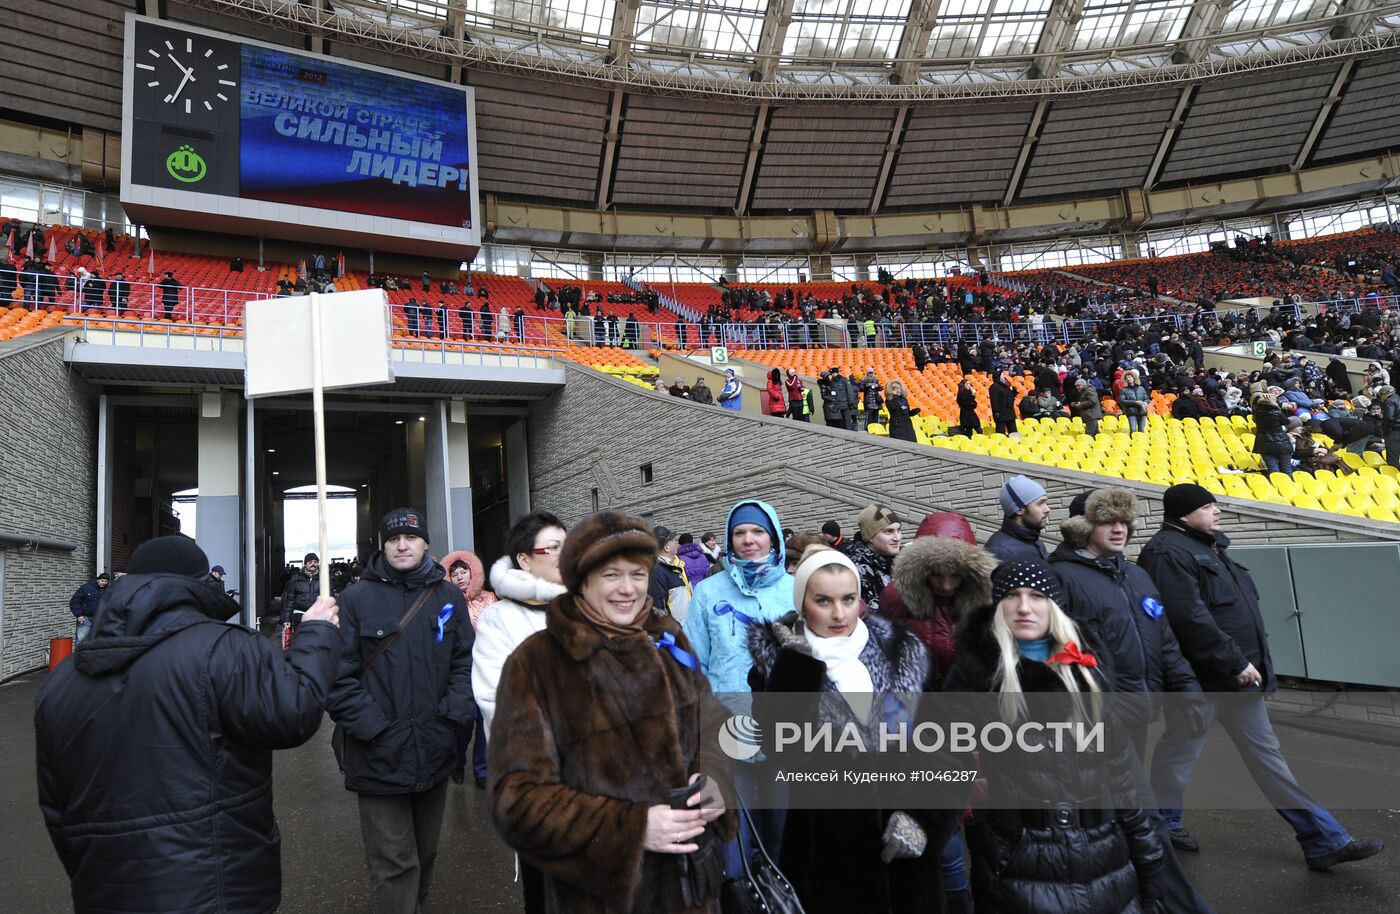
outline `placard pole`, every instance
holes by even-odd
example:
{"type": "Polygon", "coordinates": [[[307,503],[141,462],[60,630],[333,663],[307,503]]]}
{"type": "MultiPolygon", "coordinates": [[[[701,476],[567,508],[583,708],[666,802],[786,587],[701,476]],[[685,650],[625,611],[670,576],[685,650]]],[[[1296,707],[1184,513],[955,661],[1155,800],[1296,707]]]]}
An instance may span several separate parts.
{"type": "Polygon", "coordinates": [[[326,495],[325,414],[323,396],[322,333],[322,317],[319,295],[313,291],[310,295],[312,367],[312,398],[313,402],[316,491],[319,543],[319,592],[322,597],[330,597],[329,565],[326,512],[326,495]]]}

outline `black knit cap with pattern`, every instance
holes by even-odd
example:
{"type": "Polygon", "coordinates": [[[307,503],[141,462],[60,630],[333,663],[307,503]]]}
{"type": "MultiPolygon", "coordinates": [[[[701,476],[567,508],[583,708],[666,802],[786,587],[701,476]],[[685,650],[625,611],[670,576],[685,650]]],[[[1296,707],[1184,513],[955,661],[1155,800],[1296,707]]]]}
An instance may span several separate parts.
{"type": "Polygon", "coordinates": [[[383,516],[379,525],[379,532],[381,545],[397,535],[415,535],[428,542],[429,538],[425,515],[414,508],[402,507],[392,510],[383,516]]]}
{"type": "Polygon", "coordinates": [[[1060,580],[1054,570],[1048,565],[1037,560],[1025,559],[999,565],[992,573],[992,604],[997,604],[1010,592],[1018,588],[1028,588],[1044,594],[1060,606],[1064,607],[1064,599],[1060,580]]]}

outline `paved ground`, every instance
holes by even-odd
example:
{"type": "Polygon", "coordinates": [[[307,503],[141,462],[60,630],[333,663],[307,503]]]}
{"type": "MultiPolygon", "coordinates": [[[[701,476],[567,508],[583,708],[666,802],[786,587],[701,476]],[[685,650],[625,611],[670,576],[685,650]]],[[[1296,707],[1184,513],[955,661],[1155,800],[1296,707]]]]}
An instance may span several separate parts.
{"type": "MultiPolygon", "coordinates": [[[[1192,812],[1187,824],[1203,843],[1203,853],[1184,856],[1184,865],[1202,893],[1223,914],[1333,914],[1396,914],[1400,907],[1400,810],[1347,810],[1339,814],[1356,835],[1382,837],[1392,849],[1377,859],[1320,874],[1307,870],[1285,824],[1270,811],[1192,812]]],[[[284,913],[289,914],[361,914],[370,910],[354,798],[343,790],[329,747],[329,726],[325,728],[306,747],[279,755],[275,775],[277,813],[284,837],[284,913]]],[[[71,911],[64,874],[48,840],[36,803],[31,707],[41,678],[35,677],[0,686],[0,782],[9,787],[0,797],[0,909],[10,914],[58,914],[71,911]]],[[[469,784],[452,788],[434,889],[435,911],[490,912],[519,910],[511,857],[493,832],[481,793],[469,784]]],[[[1301,776],[1321,761],[1341,759],[1358,769],[1393,762],[1394,750],[1298,730],[1279,728],[1286,752],[1301,776]]],[[[1231,764],[1232,750],[1217,735],[1202,764],[1231,764]]]]}

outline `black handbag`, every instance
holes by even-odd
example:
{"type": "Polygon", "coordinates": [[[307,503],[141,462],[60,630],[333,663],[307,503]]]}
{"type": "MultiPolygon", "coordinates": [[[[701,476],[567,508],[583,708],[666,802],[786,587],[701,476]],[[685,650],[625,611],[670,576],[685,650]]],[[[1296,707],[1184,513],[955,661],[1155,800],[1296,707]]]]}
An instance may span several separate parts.
{"type": "Polygon", "coordinates": [[[760,852],[757,863],[750,860],[750,855],[742,853],[744,876],[726,880],[721,891],[721,914],[806,914],[793,887],[768,854],[762,843],[752,818],[744,804],[736,797],[739,813],[748,824],[753,845],[760,852]]]}

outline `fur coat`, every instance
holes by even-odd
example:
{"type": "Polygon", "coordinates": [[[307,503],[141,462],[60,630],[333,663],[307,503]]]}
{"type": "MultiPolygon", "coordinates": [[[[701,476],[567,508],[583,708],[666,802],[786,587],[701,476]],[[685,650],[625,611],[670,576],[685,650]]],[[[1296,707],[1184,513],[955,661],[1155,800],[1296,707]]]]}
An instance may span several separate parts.
{"type": "MultiPolygon", "coordinates": [[[[488,746],[489,794],[494,821],[505,842],[545,875],[546,910],[571,914],[660,914],[689,911],[680,900],[679,856],[647,852],[643,846],[649,806],[666,805],[670,789],[684,786],[697,771],[726,784],[728,763],[714,738],[729,715],[712,695],[706,678],[654,646],[662,633],[672,635],[683,650],[691,648],[679,625],[669,617],[649,614],[639,632],[610,638],[580,613],[567,593],[548,605],[545,629],[527,639],[505,662],[499,685],[497,712],[488,746]]],[[[736,814],[729,812],[708,827],[705,839],[728,842],[737,832],[736,814]]]]}
{"type": "MultiPolygon", "coordinates": [[[[885,828],[894,809],[884,809],[875,795],[859,809],[789,809],[781,851],[780,868],[791,881],[808,914],[880,914],[884,912],[941,912],[945,910],[939,854],[953,832],[956,813],[950,810],[905,809],[927,835],[927,846],[921,858],[881,862],[885,828]]],[[[750,647],[756,665],[750,679],[755,692],[819,692],[813,714],[819,722],[831,722],[838,728],[855,719],[849,703],[839,697],[820,660],[799,651],[781,649],[769,624],[749,628],[750,647]]],[[[921,694],[929,677],[929,656],[922,642],[908,631],[877,615],[864,616],[870,639],[859,657],[869,672],[875,692],[921,694]]],[[[763,726],[766,704],[761,694],[755,694],[755,715],[763,726]]],[[[780,620],[790,628],[798,621],[795,611],[780,620]]],[[[872,702],[872,718],[879,716],[881,701],[872,702]]],[[[873,733],[872,722],[861,722],[873,733]]]]}

